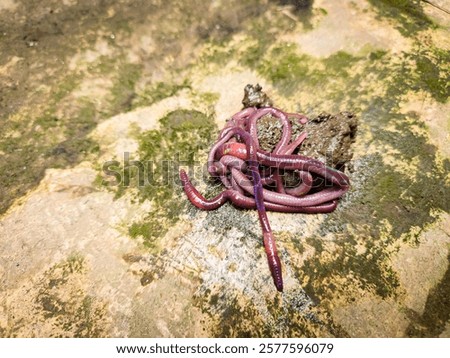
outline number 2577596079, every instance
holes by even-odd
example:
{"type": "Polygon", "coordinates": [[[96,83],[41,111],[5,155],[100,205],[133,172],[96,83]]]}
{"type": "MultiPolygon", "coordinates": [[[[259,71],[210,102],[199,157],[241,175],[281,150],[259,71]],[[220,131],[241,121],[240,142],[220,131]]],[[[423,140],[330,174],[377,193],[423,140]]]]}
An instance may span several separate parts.
{"type": "Polygon", "coordinates": [[[269,354],[274,353],[285,353],[296,354],[303,353],[307,354],[322,353],[331,353],[334,347],[332,343],[309,343],[305,344],[297,343],[263,343],[259,345],[259,353],[263,354],[265,353],[269,354]]]}

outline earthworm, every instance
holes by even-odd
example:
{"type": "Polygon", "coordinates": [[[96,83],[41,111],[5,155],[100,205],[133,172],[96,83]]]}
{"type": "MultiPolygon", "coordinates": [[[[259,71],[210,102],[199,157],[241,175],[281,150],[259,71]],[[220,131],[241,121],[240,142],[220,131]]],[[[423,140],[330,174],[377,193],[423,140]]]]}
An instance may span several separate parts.
{"type": "Polygon", "coordinates": [[[320,161],[300,154],[293,154],[305,139],[308,134],[302,133],[293,141],[291,119],[297,120],[302,124],[307,123],[307,117],[301,114],[287,113],[277,108],[271,107],[258,108],[249,107],[233,115],[220,132],[218,139],[209,152],[207,166],[209,174],[221,180],[226,189],[215,197],[210,199],[204,198],[191,183],[185,171],[180,170],[180,178],[187,197],[197,208],[205,210],[214,210],[230,200],[237,207],[257,210],[263,234],[263,241],[272,277],[277,290],[283,292],[282,269],[275,242],[266,211],[272,211],[292,213],[330,213],[337,207],[339,198],[349,190],[349,178],[342,172],[327,166],[320,161]],[[271,153],[260,149],[257,133],[257,121],[268,114],[282,123],[282,136],[271,153]],[[286,173],[296,174],[300,182],[295,187],[285,187],[282,175],[286,173]]]}

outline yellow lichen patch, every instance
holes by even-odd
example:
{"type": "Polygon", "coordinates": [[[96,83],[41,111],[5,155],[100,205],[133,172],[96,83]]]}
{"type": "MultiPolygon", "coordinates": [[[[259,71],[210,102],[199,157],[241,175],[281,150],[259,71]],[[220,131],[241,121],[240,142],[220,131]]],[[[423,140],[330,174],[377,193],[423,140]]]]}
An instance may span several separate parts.
{"type": "MultiPolygon", "coordinates": [[[[276,240],[282,244],[277,245],[281,248],[281,247],[289,253],[289,261],[290,259],[289,271],[286,267],[287,275],[291,274],[290,270],[294,270],[296,268],[302,267],[305,261],[314,257],[315,251],[314,247],[305,242],[305,237],[302,237],[302,235],[294,235],[290,232],[285,231],[281,232],[276,230],[275,234],[276,240]]],[[[307,283],[308,277],[305,276],[301,278],[303,283],[307,283]]]]}
{"type": "Polygon", "coordinates": [[[391,167],[393,171],[405,176],[414,181],[419,162],[420,162],[420,157],[418,156],[408,159],[403,156],[399,150],[392,146],[384,145],[382,156],[383,160],[383,163],[391,167]]]}
{"type": "Polygon", "coordinates": [[[378,151],[376,144],[374,142],[374,135],[369,129],[368,125],[360,122],[358,126],[358,133],[356,137],[355,143],[353,144],[354,154],[353,158],[356,161],[366,156],[367,152],[373,153],[377,153],[378,151]]]}
{"type": "Polygon", "coordinates": [[[237,264],[234,262],[233,262],[229,264],[228,268],[230,271],[231,272],[236,272],[237,268],[237,264]]]}
{"type": "Polygon", "coordinates": [[[209,245],[208,247],[208,251],[210,254],[215,256],[221,260],[224,260],[226,257],[226,253],[223,251],[219,251],[216,246],[209,245]]]}

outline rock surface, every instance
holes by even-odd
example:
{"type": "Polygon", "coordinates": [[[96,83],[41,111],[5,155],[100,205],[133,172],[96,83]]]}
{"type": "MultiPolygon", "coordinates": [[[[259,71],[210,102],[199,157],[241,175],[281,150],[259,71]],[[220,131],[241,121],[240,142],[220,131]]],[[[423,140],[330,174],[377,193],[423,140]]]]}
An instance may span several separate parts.
{"type": "Polygon", "coordinates": [[[43,0],[37,9],[27,1],[11,0],[0,4],[0,213],[0,337],[450,337],[450,177],[448,81],[450,40],[449,17],[427,3],[386,1],[308,1],[303,8],[284,1],[104,1],[100,2],[43,0]],[[226,205],[213,212],[198,211],[187,202],[178,183],[178,167],[188,168],[200,190],[210,197],[222,188],[208,177],[204,165],[209,147],[228,118],[240,109],[245,84],[259,83],[278,107],[330,124],[350,112],[359,120],[356,138],[351,125],[339,130],[346,143],[342,151],[325,152],[318,141],[323,134],[310,122],[310,156],[330,158],[335,167],[343,164],[353,186],[334,213],[326,215],[269,214],[280,252],[286,283],[283,295],[274,290],[261,241],[257,213],[226,205]],[[333,117],[320,113],[344,113],[333,117]]]}

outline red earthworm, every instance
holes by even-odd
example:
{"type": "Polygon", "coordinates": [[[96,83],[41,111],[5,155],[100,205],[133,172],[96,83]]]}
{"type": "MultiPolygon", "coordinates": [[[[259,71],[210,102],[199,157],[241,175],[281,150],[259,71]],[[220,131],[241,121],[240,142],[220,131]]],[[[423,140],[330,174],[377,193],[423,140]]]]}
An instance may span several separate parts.
{"type": "Polygon", "coordinates": [[[302,124],[306,124],[308,122],[308,118],[304,115],[296,113],[287,113],[287,117],[289,118],[294,117],[298,119],[301,125],[302,124]]]}
{"type": "MultiPolygon", "coordinates": [[[[326,188],[318,192],[306,196],[298,197],[286,194],[274,192],[267,189],[263,189],[263,193],[264,201],[289,206],[300,206],[305,207],[318,205],[338,198],[344,194],[345,190],[334,186],[332,187],[326,188]]],[[[233,174],[237,183],[247,192],[251,194],[253,189],[253,185],[249,179],[241,172],[237,170],[233,170],[233,174]]]]}
{"type": "MultiPolygon", "coordinates": [[[[209,199],[204,198],[195,188],[190,181],[185,170],[180,170],[180,178],[186,194],[191,202],[196,207],[203,210],[214,210],[220,207],[228,201],[231,201],[236,207],[247,209],[256,209],[256,204],[254,199],[237,192],[232,189],[225,190],[213,198],[209,199]]],[[[337,206],[337,199],[320,205],[306,207],[295,207],[265,202],[264,205],[268,211],[295,213],[328,213],[333,211],[337,206]]]]}
{"type": "Polygon", "coordinates": [[[259,143],[257,135],[257,129],[256,124],[257,120],[268,114],[280,120],[283,126],[282,136],[280,140],[273,151],[273,153],[279,154],[280,150],[286,146],[289,142],[291,138],[291,125],[285,113],[275,108],[271,107],[267,107],[258,110],[254,113],[248,118],[248,130],[250,134],[255,142],[256,146],[259,147],[259,143]]]}
{"type": "Polygon", "coordinates": [[[301,180],[301,184],[296,187],[292,188],[286,188],[285,192],[290,195],[297,196],[299,196],[307,194],[311,189],[313,184],[313,180],[312,176],[309,172],[303,171],[298,171],[301,180]]]}
{"type": "MultiPolygon", "coordinates": [[[[254,140],[250,134],[241,128],[237,127],[231,127],[218,142],[219,143],[229,139],[233,136],[237,136],[245,142],[248,158],[247,163],[247,167],[251,174],[253,179],[253,193],[258,214],[263,233],[264,243],[271,273],[277,290],[281,292],[283,289],[281,266],[272,232],[266,212],[264,204],[263,193],[263,189],[259,172],[254,140]]],[[[217,196],[212,203],[206,202],[199,200],[199,193],[191,186],[185,186],[186,182],[182,180],[186,193],[193,204],[199,208],[206,209],[213,205],[222,205],[227,199],[225,194],[217,196]]],[[[215,175],[219,174],[216,167],[213,171],[215,175]]],[[[214,152],[217,147],[217,143],[211,151],[214,152]]]]}
{"type": "MultiPolygon", "coordinates": [[[[258,161],[262,164],[279,169],[297,170],[305,170],[319,175],[331,181],[335,184],[344,188],[348,189],[349,183],[348,177],[342,172],[326,166],[321,162],[315,159],[300,155],[279,155],[266,152],[258,149],[257,154],[258,161]]],[[[225,153],[228,155],[235,155],[236,157],[243,158],[246,156],[246,147],[241,143],[227,143],[217,149],[219,153],[225,153]]]]}
{"type": "Polygon", "coordinates": [[[287,113],[272,107],[259,108],[247,108],[233,115],[219,134],[219,138],[210,151],[207,165],[208,171],[212,176],[219,177],[227,189],[212,199],[205,199],[195,188],[189,180],[185,171],[180,171],[181,182],[188,199],[198,208],[206,210],[214,210],[230,200],[235,206],[246,209],[257,209],[263,233],[263,241],[274,283],[278,291],[283,291],[281,263],[277,253],[274,237],[265,210],[294,213],[330,213],[337,207],[338,199],[349,189],[349,179],[344,173],[326,166],[318,160],[301,155],[292,154],[307,136],[305,132],[291,142],[292,132],[290,118],[294,117],[303,125],[308,120],[304,115],[287,113]],[[281,121],[283,128],[281,139],[270,153],[260,149],[255,122],[265,115],[269,115],[281,121]],[[285,188],[280,174],[284,171],[297,171],[301,182],[295,188],[285,188]],[[268,187],[274,183],[276,184],[276,193],[268,187]]]}
{"type": "Polygon", "coordinates": [[[304,132],[296,139],[290,144],[280,153],[278,154],[292,154],[297,147],[307,138],[307,134],[308,133],[304,132]]]}

